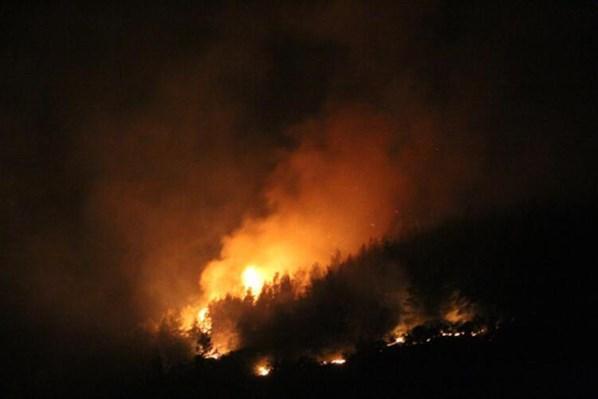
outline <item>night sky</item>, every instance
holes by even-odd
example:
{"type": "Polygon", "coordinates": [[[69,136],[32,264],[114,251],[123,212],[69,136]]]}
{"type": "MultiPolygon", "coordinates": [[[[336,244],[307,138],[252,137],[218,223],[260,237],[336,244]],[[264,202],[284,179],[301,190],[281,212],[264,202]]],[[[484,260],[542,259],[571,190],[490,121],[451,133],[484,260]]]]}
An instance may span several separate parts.
{"type": "MultiPolygon", "coordinates": [[[[23,397],[22,385],[45,388],[68,380],[70,370],[92,363],[127,375],[155,354],[145,343],[144,326],[210,292],[201,274],[215,260],[228,259],[225,237],[242,240],[253,227],[280,226],[248,242],[263,243],[282,236],[293,242],[304,234],[323,244],[297,244],[301,262],[326,262],[328,252],[354,253],[371,239],[387,239],[403,262],[419,298],[434,304],[445,280],[484,303],[481,307],[504,316],[515,310],[525,291],[539,303],[557,277],[537,264],[565,269],[573,266],[526,258],[513,273],[498,271],[502,266],[483,254],[523,251],[524,236],[488,225],[534,225],[547,241],[528,245],[552,247],[560,238],[572,248],[551,259],[579,256],[579,243],[595,214],[590,210],[598,197],[597,2],[509,2],[466,4],[458,1],[384,2],[183,2],[129,2],[118,5],[8,4],[0,5],[0,300],[2,335],[11,371],[4,391],[10,397],[23,397]],[[462,255],[472,265],[433,275],[435,261],[458,264],[462,255]],[[540,281],[527,291],[515,286],[518,281],[540,281]]],[[[275,351],[286,333],[336,312],[327,298],[337,289],[348,303],[367,303],[372,310],[386,294],[377,288],[394,273],[384,268],[358,298],[328,280],[304,303],[292,305],[290,314],[307,308],[311,316],[274,324],[246,321],[243,343],[275,351]]],[[[337,278],[352,287],[369,273],[357,269],[337,278]]],[[[589,299],[569,300],[590,307],[589,299]]],[[[342,339],[356,340],[352,332],[342,339]]],[[[582,275],[573,271],[562,278],[582,275]]]]}

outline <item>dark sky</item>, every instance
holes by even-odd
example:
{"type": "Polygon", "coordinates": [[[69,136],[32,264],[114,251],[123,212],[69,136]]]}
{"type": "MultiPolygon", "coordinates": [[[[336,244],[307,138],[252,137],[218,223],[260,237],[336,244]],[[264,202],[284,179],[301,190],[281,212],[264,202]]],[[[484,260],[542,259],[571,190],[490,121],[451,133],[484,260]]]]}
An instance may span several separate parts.
{"type": "Polygon", "coordinates": [[[411,5],[394,2],[339,1],[298,4],[181,2],[176,5],[132,3],[102,6],[7,4],[0,6],[0,230],[2,273],[0,298],[9,336],[14,331],[114,336],[183,303],[196,292],[200,267],[219,253],[221,236],[237,228],[246,214],[259,215],[269,211],[261,194],[282,154],[294,150],[298,142],[295,126],[362,106],[393,121],[396,131],[391,143],[409,194],[400,199],[401,216],[393,231],[405,225],[436,223],[444,217],[495,208],[523,201],[591,201],[596,195],[596,90],[597,78],[596,3],[559,1],[465,5],[457,1],[426,1],[411,5]]]}

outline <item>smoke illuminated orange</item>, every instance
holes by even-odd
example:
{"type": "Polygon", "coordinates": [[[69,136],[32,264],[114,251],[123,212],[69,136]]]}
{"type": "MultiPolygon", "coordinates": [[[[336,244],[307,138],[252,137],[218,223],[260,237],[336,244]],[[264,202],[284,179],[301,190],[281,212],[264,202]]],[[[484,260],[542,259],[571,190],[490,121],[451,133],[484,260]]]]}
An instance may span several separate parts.
{"type": "MultiPolygon", "coordinates": [[[[211,305],[227,298],[244,298],[248,295],[257,303],[269,283],[284,275],[289,275],[293,280],[293,290],[301,290],[308,286],[314,264],[324,267],[335,263],[330,261],[340,253],[345,256],[356,252],[369,240],[382,238],[389,232],[398,213],[396,207],[402,193],[401,173],[390,152],[396,128],[391,121],[367,109],[350,107],[318,121],[310,121],[297,127],[292,133],[300,139],[297,148],[282,157],[271,175],[268,187],[264,194],[269,210],[262,216],[248,215],[236,230],[223,237],[219,256],[206,264],[200,276],[201,298],[194,307],[195,323],[202,332],[209,334],[212,346],[210,353],[220,356],[239,348],[242,344],[234,311],[210,315],[211,305]]],[[[408,292],[398,287],[397,299],[403,302],[402,321],[387,338],[390,346],[405,342],[405,334],[413,327],[425,321],[407,300],[408,292]]],[[[456,293],[451,299],[443,315],[446,320],[459,323],[470,318],[473,313],[466,302],[456,293]]],[[[344,364],[344,357],[337,354],[321,360],[328,364],[344,364]]],[[[262,375],[267,375],[265,366],[255,372],[262,375]]],[[[190,325],[186,315],[183,323],[190,325]]]]}
{"type": "MultiPolygon", "coordinates": [[[[200,308],[207,309],[211,302],[228,296],[243,297],[249,293],[257,300],[264,286],[278,277],[288,273],[299,288],[309,283],[309,272],[315,263],[325,267],[339,251],[344,255],[353,253],[369,240],[383,237],[388,231],[396,214],[397,179],[396,166],[389,151],[390,143],[396,128],[391,121],[369,109],[358,107],[348,107],[318,121],[310,121],[295,128],[292,133],[300,138],[297,148],[283,156],[271,176],[265,197],[270,213],[261,217],[247,217],[238,229],[223,238],[220,256],[203,267],[200,279],[202,298],[196,307],[197,323],[202,327],[209,318],[207,311],[198,312],[200,308]]],[[[233,349],[237,341],[233,323],[210,323],[210,333],[216,350],[223,354],[233,349]]]]}
{"type": "Polygon", "coordinates": [[[253,295],[259,294],[264,283],[272,280],[276,274],[290,274],[294,277],[309,270],[314,263],[326,266],[337,250],[346,255],[354,252],[370,239],[382,237],[388,230],[395,214],[394,204],[397,189],[396,170],[388,149],[394,127],[390,121],[368,110],[358,108],[336,113],[320,122],[312,121],[296,128],[301,138],[299,147],[281,160],[272,174],[269,187],[265,194],[271,211],[267,217],[248,217],[238,229],[223,239],[220,257],[207,265],[201,274],[201,284],[206,302],[231,294],[241,296],[250,288],[253,295]]]}

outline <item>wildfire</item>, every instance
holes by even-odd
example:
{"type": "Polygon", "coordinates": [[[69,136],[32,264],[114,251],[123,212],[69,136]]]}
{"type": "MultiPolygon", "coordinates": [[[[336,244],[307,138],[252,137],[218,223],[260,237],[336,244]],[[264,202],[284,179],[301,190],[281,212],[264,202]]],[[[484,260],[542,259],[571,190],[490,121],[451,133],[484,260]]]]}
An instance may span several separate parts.
{"type": "Polygon", "coordinates": [[[411,327],[404,323],[400,323],[394,330],[390,336],[390,342],[386,344],[388,345],[386,346],[391,346],[403,344],[406,342],[406,336],[411,329],[413,327],[411,327]]]}
{"type": "MultiPolygon", "coordinates": [[[[310,289],[327,285],[312,285],[331,268],[343,266],[341,256],[359,253],[365,242],[383,237],[394,228],[398,195],[403,183],[397,181],[396,164],[389,154],[389,143],[395,132],[395,124],[377,115],[355,116],[354,112],[330,115],[330,120],[301,126],[306,131],[296,149],[281,158],[272,175],[264,194],[268,213],[247,216],[237,228],[222,238],[220,254],[202,267],[199,283],[201,290],[193,304],[183,309],[180,319],[181,333],[200,356],[217,358],[239,349],[252,340],[245,335],[261,336],[259,328],[272,321],[278,322],[277,313],[288,301],[293,317],[296,309],[311,311],[311,306],[299,306],[305,298],[309,299],[310,289]],[[354,167],[359,158],[359,168],[354,167]]],[[[372,279],[374,286],[386,292],[375,293],[375,299],[386,298],[397,312],[398,326],[377,339],[385,339],[388,346],[423,343],[428,337],[478,335],[469,327],[462,332],[455,327],[430,332],[431,321],[460,325],[474,321],[478,308],[456,291],[435,315],[424,314],[411,297],[406,276],[393,270],[389,284],[378,284],[376,279],[372,279]],[[392,286],[396,274],[397,286],[392,286]],[[425,326],[412,333],[417,326],[425,326]]],[[[321,349],[325,356],[310,352],[317,363],[343,366],[347,362],[338,349],[348,352],[354,349],[351,343],[321,349]]],[[[268,361],[261,361],[252,368],[257,376],[268,376],[272,369],[268,361]]],[[[353,275],[340,273],[338,278],[351,279],[353,275]]],[[[331,274],[330,282],[337,278],[331,274]]]]}
{"type": "Polygon", "coordinates": [[[267,366],[257,366],[256,369],[256,374],[259,376],[266,376],[270,374],[271,370],[271,368],[267,366]]]}
{"type": "Polygon", "coordinates": [[[242,274],[242,280],[245,290],[250,291],[253,296],[257,297],[260,293],[264,284],[264,278],[261,272],[255,266],[251,265],[246,267],[242,274]]]}
{"type": "Polygon", "coordinates": [[[452,323],[437,330],[429,330],[422,338],[421,331],[418,337],[413,335],[411,330],[408,331],[400,329],[404,332],[399,332],[395,329],[395,333],[391,336],[391,341],[386,344],[388,347],[396,345],[401,345],[407,343],[411,345],[423,343],[429,343],[438,338],[444,338],[475,337],[484,335],[488,333],[488,328],[485,326],[478,326],[474,330],[462,323],[452,323]]]}
{"type": "Polygon", "coordinates": [[[335,353],[322,357],[320,357],[320,364],[323,365],[343,365],[346,363],[346,359],[341,354],[335,353]]]}
{"type": "Polygon", "coordinates": [[[391,342],[387,344],[387,346],[391,346],[403,344],[406,342],[405,338],[406,337],[402,335],[400,336],[395,336],[391,342]]]}
{"type": "MultiPolygon", "coordinates": [[[[270,213],[258,216],[247,216],[236,230],[222,237],[220,255],[202,267],[200,282],[204,303],[232,296],[244,296],[249,290],[254,297],[259,296],[265,283],[270,281],[277,275],[289,275],[296,279],[298,275],[307,275],[314,264],[328,265],[331,257],[337,250],[344,255],[355,253],[367,240],[383,237],[392,226],[398,187],[395,162],[389,154],[388,147],[397,127],[392,120],[367,108],[350,107],[346,110],[336,110],[317,123],[311,121],[296,127],[299,141],[295,150],[282,154],[263,192],[270,213]],[[360,159],[359,171],[355,170],[355,159],[360,159]]],[[[309,284],[308,277],[295,281],[303,288],[309,284]]]]}
{"type": "Polygon", "coordinates": [[[254,372],[256,376],[263,377],[267,376],[271,373],[272,369],[272,367],[268,361],[267,359],[261,359],[254,367],[254,372]]]}
{"type": "Polygon", "coordinates": [[[212,328],[212,322],[210,317],[208,308],[207,307],[203,307],[198,311],[197,316],[198,325],[201,331],[205,333],[210,333],[212,328]]]}

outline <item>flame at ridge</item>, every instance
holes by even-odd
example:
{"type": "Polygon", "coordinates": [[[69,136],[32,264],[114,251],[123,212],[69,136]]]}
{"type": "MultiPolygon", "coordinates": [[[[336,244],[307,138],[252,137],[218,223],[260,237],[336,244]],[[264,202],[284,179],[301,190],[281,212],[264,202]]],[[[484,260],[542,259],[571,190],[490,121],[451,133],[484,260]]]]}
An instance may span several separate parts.
{"type": "Polygon", "coordinates": [[[253,296],[258,296],[265,282],[272,281],[276,275],[288,274],[292,276],[310,269],[315,263],[326,266],[338,250],[344,255],[354,253],[371,238],[381,238],[390,228],[394,219],[398,188],[396,164],[389,151],[391,141],[397,129],[393,121],[366,107],[353,106],[334,111],[321,120],[313,120],[293,128],[293,134],[299,138],[298,148],[283,156],[273,172],[264,195],[271,212],[266,217],[248,217],[237,230],[223,238],[220,256],[206,265],[200,277],[204,305],[227,295],[244,296],[249,289],[253,296]]]}
{"type": "MultiPolygon", "coordinates": [[[[238,229],[223,238],[219,256],[204,267],[199,280],[203,295],[194,310],[195,320],[184,325],[197,324],[201,331],[210,335],[215,353],[223,354],[239,348],[242,344],[238,321],[246,310],[243,306],[258,304],[260,297],[277,276],[288,275],[293,279],[293,287],[300,290],[310,285],[309,272],[315,263],[325,267],[339,250],[342,255],[355,254],[362,245],[370,240],[383,237],[390,229],[397,214],[397,200],[402,188],[397,167],[389,153],[395,128],[392,122],[370,110],[349,109],[334,113],[323,120],[311,121],[297,128],[296,135],[301,138],[297,148],[283,157],[271,177],[269,187],[265,193],[270,212],[266,216],[246,218],[238,229]],[[228,298],[239,299],[223,312],[214,311],[212,305],[228,298]],[[253,302],[243,300],[248,297],[253,298],[253,302]]],[[[422,321],[418,311],[405,304],[401,311],[402,327],[392,333],[391,342],[401,343],[409,330],[422,321]]],[[[470,318],[456,295],[443,316],[448,321],[460,321],[470,318]]],[[[407,294],[397,287],[397,300],[405,301],[407,294]]]]}

